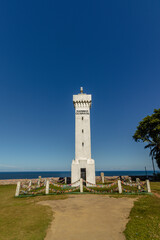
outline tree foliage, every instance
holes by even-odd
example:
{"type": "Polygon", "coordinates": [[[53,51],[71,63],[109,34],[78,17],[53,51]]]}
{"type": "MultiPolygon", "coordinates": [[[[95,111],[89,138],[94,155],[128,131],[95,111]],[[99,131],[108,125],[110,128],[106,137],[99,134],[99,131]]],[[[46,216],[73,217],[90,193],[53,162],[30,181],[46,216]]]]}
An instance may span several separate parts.
{"type": "Polygon", "coordinates": [[[135,133],[133,136],[133,139],[137,142],[145,142],[148,144],[144,147],[146,148],[150,148],[150,154],[156,161],[159,168],[160,168],[160,109],[155,109],[153,114],[150,116],[145,117],[139,124],[135,133]]]}

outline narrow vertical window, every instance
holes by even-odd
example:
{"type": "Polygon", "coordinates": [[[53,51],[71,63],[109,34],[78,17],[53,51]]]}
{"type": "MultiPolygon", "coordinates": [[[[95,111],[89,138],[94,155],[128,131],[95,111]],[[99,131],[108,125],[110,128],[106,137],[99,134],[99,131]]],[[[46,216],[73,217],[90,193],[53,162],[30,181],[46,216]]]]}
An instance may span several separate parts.
{"type": "Polygon", "coordinates": [[[82,128],[82,133],[84,133],[84,130],[82,128]]]}
{"type": "Polygon", "coordinates": [[[83,116],[82,119],[83,121],[83,116]]]}
{"type": "Polygon", "coordinates": [[[84,142],[82,142],[82,146],[84,146],[84,142]]]}

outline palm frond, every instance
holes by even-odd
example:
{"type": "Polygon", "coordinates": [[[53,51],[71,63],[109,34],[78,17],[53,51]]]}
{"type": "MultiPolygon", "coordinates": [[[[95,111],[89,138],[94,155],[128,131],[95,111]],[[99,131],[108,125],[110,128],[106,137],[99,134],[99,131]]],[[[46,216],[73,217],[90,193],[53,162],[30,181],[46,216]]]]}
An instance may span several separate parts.
{"type": "Polygon", "coordinates": [[[153,147],[157,144],[154,143],[150,143],[143,148],[146,148],[144,149],[153,147]]]}

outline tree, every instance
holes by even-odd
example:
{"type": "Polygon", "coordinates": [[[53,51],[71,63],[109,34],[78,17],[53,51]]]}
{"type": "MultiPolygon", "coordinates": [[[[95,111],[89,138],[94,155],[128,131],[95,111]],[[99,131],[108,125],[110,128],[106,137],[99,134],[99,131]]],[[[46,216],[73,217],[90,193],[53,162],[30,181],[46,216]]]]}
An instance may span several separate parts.
{"type": "Polygon", "coordinates": [[[146,148],[150,148],[150,156],[152,157],[153,169],[155,173],[154,164],[154,159],[155,159],[159,168],[160,168],[160,109],[155,109],[153,114],[150,116],[145,117],[139,124],[135,133],[133,136],[133,139],[137,142],[144,142],[148,144],[144,147],[146,148]]]}

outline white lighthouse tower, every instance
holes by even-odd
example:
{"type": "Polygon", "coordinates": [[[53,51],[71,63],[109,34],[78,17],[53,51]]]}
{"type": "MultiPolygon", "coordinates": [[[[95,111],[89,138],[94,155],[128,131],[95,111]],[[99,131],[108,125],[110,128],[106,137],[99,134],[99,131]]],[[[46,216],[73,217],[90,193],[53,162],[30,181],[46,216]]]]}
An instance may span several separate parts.
{"type": "MultiPolygon", "coordinates": [[[[90,111],[92,99],[90,95],[83,93],[83,88],[81,87],[80,92],[81,90],[81,93],[77,95],[73,95],[73,102],[75,109],[75,160],[72,161],[71,172],[71,182],[73,183],[77,181],[81,178],[82,178],[87,181],[89,186],[89,183],[95,184],[95,163],[93,159],[91,159],[91,141],[90,120],[90,111]]],[[[75,183],[75,187],[77,184],[79,183],[75,183]]]]}

